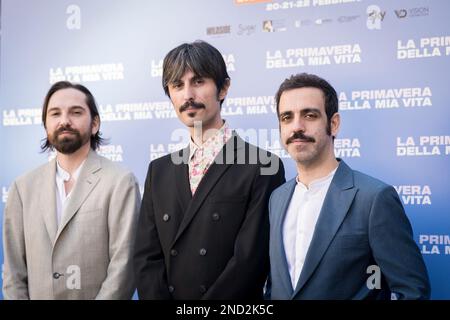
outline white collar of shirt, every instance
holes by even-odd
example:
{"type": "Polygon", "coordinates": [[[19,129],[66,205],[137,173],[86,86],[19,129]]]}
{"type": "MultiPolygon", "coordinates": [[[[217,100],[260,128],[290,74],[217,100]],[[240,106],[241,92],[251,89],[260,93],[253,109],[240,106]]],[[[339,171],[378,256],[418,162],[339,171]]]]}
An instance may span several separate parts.
{"type": "MultiPolygon", "coordinates": [[[[57,185],[56,192],[57,212],[57,216],[58,226],[61,221],[61,218],[65,208],[66,203],[72,192],[66,195],[65,189],[64,182],[69,181],[71,177],[70,173],[63,169],[60,165],[56,159],[56,187],[57,185]]],[[[72,176],[72,178],[74,181],[74,185],[72,189],[73,191],[75,184],[79,177],[82,168],[85,162],[85,159],[75,171],[72,176]]]]}
{"type": "Polygon", "coordinates": [[[329,186],[334,175],[337,170],[337,167],[327,175],[324,177],[316,179],[311,182],[310,181],[309,187],[308,187],[301,182],[299,180],[298,174],[296,178],[297,185],[306,190],[309,190],[313,192],[321,189],[327,185],[329,186]]]}
{"type": "Polygon", "coordinates": [[[297,183],[286,214],[283,225],[283,241],[291,282],[294,290],[299,279],[314,232],[319,215],[326,195],[337,168],[326,176],[315,180],[310,183],[308,188],[296,178],[297,183]]]}

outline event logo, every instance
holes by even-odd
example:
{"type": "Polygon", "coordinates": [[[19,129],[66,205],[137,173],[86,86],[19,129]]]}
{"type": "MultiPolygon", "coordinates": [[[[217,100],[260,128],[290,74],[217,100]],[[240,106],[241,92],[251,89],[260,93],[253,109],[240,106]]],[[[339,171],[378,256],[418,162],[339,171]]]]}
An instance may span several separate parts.
{"type": "Polygon", "coordinates": [[[402,201],[404,205],[431,205],[431,188],[427,185],[422,186],[420,185],[402,185],[398,186],[394,186],[394,187],[402,201]]]}
{"type": "Polygon", "coordinates": [[[225,26],[220,26],[208,27],[206,30],[206,34],[209,36],[219,36],[229,34],[231,34],[231,25],[223,25],[225,26]]]}
{"type": "Polygon", "coordinates": [[[276,109],[275,105],[274,96],[248,96],[246,97],[230,97],[225,100],[222,109],[222,113],[224,116],[233,115],[252,115],[271,114],[276,113],[276,109]]]}
{"type": "Polygon", "coordinates": [[[418,8],[403,9],[405,8],[401,9],[394,10],[394,12],[397,18],[400,19],[415,17],[419,17],[428,16],[429,14],[429,7],[416,7],[418,8]]]}
{"type": "Polygon", "coordinates": [[[90,82],[105,81],[124,80],[124,68],[123,63],[111,63],[109,64],[83,65],[77,66],[70,66],[62,68],[60,67],[54,68],[50,68],[49,73],[49,81],[51,85],[59,81],[68,81],[80,83],[81,82],[90,82]]]}
{"type": "Polygon", "coordinates": [[[66,26],[68,30],[77,30],[81,29],[81,10],[79,6],[72,4],[67,7],[66,12],[69,16],[66,22],[66,26]]]}
{"type": "Polygon", "coordinates": [[[237,31],[237,35],[242,36],[248,36],[255,33],[256,29],[256,25],[247,25],[239,24],[238,27],[237,31]]]}
{"type": "Polygon", "coordinates": [[[419,243],[421,247],[421,254],[427,254],[439,255],[441,254],[450,255],[450,235],[445,234],[419,234],[419,243]]]}
{"type": "Polygon", "coordinates": [[[407,10],[405,9],[401,9],[399,10],[394,10],[395,14],[396,14],[397,18],[405,18],[407,15],[407,10]]]}
{"type": "Polygon", "coordinates": [[[368,29],[371,30],[377,30],[381,29],[381,23],[384,19],[386,14],[386,11],[381,11],[380,7],[376,5],[371,5],[369,6],[368,6],[366,11],[367,15],[368,15],[366,24],[368,29]]]}
{"type": "Polygon", "coordinates": [[[41,116],[43,111],[39,108],[21,108],[18,109],[3,110],[2,115],[3,116],[2,123],[3,126],[18,126],[37,125],[41,124],[42,121],[41,116]]]}
{"type": "Polygon", "coordinates": [[[307,65],[308,66],[315,66],[337,64],[355,64],[361,62],[361,50],[360,45],[356,43],[356,44],[333,45],[320,47],[296,48],[287,49],[284,53],[280,50],[275,50],[274,52],[266,51],[266,69],[272,69],[289,68],[293,67],[295,68],[307,65]]]}
{"type": "Polygon", "coordinates": [[[262,28],[264,32],[274,32],[273,24],[272,20],[267,20],[263,21],[263,23],[262,28]]]}
{"type": "Polygon", "coordinates": [[[397,137],[397,151],[396,153],[398,157],[409,156],[433,156],[450,155],[450,136],[446,135],[447,136],[420,136],[416,138],[409,136],[405,138],[397,137]]]}
{"type": "Polygon", "coordinates": [[[294,26],[297,28],[299,28],[312,25],[313,23],[313,21],[309,19],[298,19],[300,20],[295,20],[294,22],[294,26]]]}
{"type": "Polygon", "coordinates": [[[148,102],[126,103],[99,105],[99,110],[102,123],[103,121],[118,121],[141,120],[164,119],[170,119],[177,118],[177,116],[172,105],[169,101],[164,101],[160,102],[148,102]]]}
{"type": "Polygon", "coordinates": [[[430,87],[419,88],[406,88],[380,89],[368,90],[352,91],[349,97],[346,92],[340,92],[339,97],[339,108],[342,110],[355,110],[378,109],[412,108],[415,107],[428,107],[432,106],[432,99],[431,101],[432,93],[430,87]]]}
{"type": "Polygon", "coordinates": [[[360,18],[360,15],[353,15],[351,16],[341,16],[337,18],[337,21],[340,23],[349,23],[355,21],[360,18]]]}
{"type": "Polygon", "coordinates": [[[408,39],[406,43],[401,40],[397,40],[397,59],[411,59],[424,58],[446,56],[450,56],[450,36],[442,36],[438,37],[431,37],[421,38],[420,40],[408,39]]]}
{"type": "Polygon", "coordinates": [[[359,2],[362,0],[298,0],[294,1],[290,1],[274,2],[266,4],[266,11],[284,10],[304,8],[307,7],[329,6],[334,5],[344,5],[350,3],[359,2]]]}
{"type": "Polygon", "coordinates": [[[314,19],[314,23],[317,25],[323,25],[331,23],[333,20],[329,18],[319,18],[315,20],[314,19]]]}
{"type": "Polygon", "coordinates": [[[262,23],[262,28],[263,32],[275,32],[286,31],[287,29],[285,24],[285,20],[264,20],[262,23]]]}

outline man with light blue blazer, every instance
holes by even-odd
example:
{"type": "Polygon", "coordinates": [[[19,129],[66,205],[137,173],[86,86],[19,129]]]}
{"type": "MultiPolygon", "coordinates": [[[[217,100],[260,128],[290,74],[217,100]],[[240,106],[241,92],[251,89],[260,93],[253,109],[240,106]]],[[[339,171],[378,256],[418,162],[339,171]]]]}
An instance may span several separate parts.
{"type": "Polygon", "coordinates": [[[429,299],[430,287],[426,268],[421,254],[413,238],[411,226],[395,189],[381,181],[352,169],[343,161],[335,158],[333,142],[340,125],[337,94],[333,87],[325,80],[314,75],[302,73],[291,77],[282,83],[276,95],[277,112],[282,143],[296,164],[298,175],[272,192],[269,205],[270,217],[270,259],[271,269],[266,295],[271,299],[429,299]]]}

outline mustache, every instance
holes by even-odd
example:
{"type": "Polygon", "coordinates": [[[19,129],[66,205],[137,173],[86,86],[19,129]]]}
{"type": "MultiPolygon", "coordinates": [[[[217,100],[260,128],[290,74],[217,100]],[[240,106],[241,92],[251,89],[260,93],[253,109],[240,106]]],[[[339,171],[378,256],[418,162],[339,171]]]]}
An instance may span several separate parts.
{"type": "Polygon", "coordinates": [[[182,105],[179,109],[180,113],[184,112],[185,111],[189,108],[191,107],[197,109],[204,109],[206,108],[204,104],[202,103],[198,103],[194,101],[190,100],[192,101],[188,101],[182,105]]]}
{"type": "Polygon", "coordinates": [[[70,132],[75,134],[79,134],[78,130],[74,129],[69,126],[63,126],[61,127],[55,131],[55,136],[57,136],[64,132],[70,132]]]}
{"type": "Polygon", "coordinates": [[[289,144],[293,142],[293,140],[299,139],[300,140],[307,142],[315,142],[315,139],[312,137],[304,135],[304,133],[300,131],[296,131],[298,132],[294,132],[294,134],[286,140],[286,144],[289,144]]]}

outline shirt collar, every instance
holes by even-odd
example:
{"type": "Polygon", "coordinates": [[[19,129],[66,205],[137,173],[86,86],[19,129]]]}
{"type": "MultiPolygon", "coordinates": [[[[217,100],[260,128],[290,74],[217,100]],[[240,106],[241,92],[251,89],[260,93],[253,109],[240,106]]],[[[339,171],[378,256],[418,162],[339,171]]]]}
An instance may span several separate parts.
{"type": "Polygon", "coordinates": [[[334,176],[336,172],[338,167],[337,167],[327,175],[323,177],[314,180],[310,182],[309,187],[309,188],[305,186],[302,182],[300,182],[297,175],[296,179],[297,185],[303,189],[308,190],[316,190],[321,188],[329,184],[334,176]]]}
{"type": "Polygon", "coordinates": [[[200,146],[199,146],[193,141],[191,136],[189,147],[190,148],[189,159],[193,159],[192,158],[194,154],[197,149],[206,149],[213,148],[216,146],[220,146],[220,150],[221,149],[231,136],[231,130],[228,125],[228,124],[224,119],[224,123],[221,128],[217,130],[217,131],[214,135],[210,137],[200,146]]]}
{"type": "MultiPolygon", "coordinates": [[[[69,181],[71,177],[70,173],[63,169],[60,165],[57,159],[56,161],[57,168],[56,170],[56,174],[57,178],[61,179],[64,181],[69,181]]],[[[75,181],[78,180],[81,170],[86,160],[84,160],[75,171],[72,176],[72,177],[75,181]]]]}

